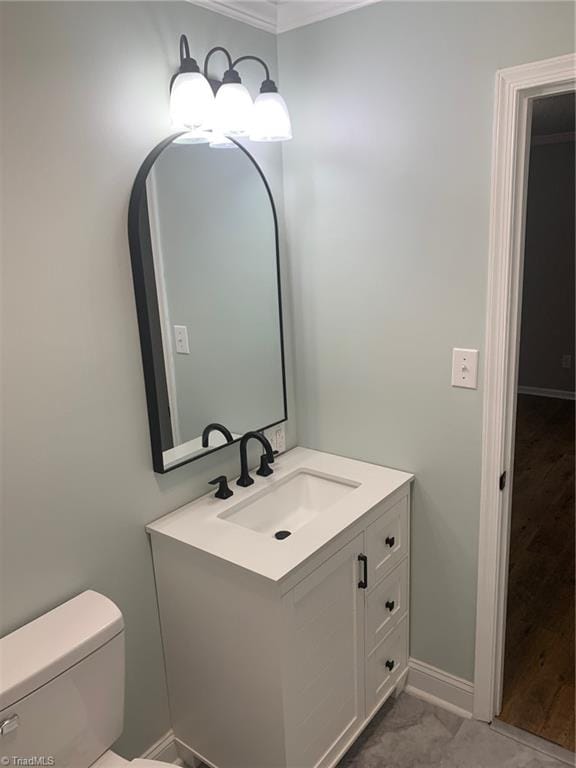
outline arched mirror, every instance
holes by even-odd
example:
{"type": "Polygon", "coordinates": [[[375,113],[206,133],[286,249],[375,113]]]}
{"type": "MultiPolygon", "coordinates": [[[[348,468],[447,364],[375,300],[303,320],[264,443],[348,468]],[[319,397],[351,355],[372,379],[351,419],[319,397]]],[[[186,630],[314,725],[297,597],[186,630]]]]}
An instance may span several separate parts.
{"type": "Polygon", "coordinates": [[[264,429],[287,419],[279,262],[277,216],[269,185],[255,160],[245,148],[234,141],[227,149],[210,147],[207,143],[186,143],[186,136],[173,136],[156,147],[145,160],[136,178],[129,208],[129,237],[146,389],[154,470],[163,473],[239,439],[246,431],[264,429]]]}

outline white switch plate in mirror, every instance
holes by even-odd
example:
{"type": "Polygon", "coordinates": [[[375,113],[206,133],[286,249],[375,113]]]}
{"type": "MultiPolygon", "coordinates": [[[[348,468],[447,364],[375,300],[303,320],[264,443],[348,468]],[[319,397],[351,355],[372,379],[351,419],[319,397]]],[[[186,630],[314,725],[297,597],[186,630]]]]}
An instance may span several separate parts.
{"type": "Polygon", "coordinates": [[[459,387],[477,389],[478,360],[478,350],[470,349],[454,348],[452,359],[452,386],[459,387]]]}
{"type": "Polygon", "coordinates": [[[283,423],[269,428],[265,430],[265,435],[269,441],[273,450],[282,453],[286,451],[285,424],[283,423]]]}

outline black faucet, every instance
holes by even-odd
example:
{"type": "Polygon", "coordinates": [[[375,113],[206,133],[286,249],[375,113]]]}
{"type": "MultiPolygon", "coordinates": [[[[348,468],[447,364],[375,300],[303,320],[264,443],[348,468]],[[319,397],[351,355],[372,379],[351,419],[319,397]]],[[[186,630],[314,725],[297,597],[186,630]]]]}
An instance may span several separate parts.
{"type": "Polygon", "coordinates": [[[243,435],[240,441],[240,451],[241,473],[236,485],[243,487],[247,487],[253,484],[255,480],[249,475],[247,453],[247,445],[251,438],[259,441],[265,450],[265,454],[268,464],[274,463],[274,453],[270,444],[265,436],[255,431],[249,431],[243,435]]]}
{"type": "Polygon", "coordinates": [[[231,433],[224,425],[217,423],[211,423],[205,427],[202,433],[202,447],[209,447],[209,437],[212,431],[216,431],[221,433],[226,439],[227,443],[233,442],[234,439],[231,433]]]}

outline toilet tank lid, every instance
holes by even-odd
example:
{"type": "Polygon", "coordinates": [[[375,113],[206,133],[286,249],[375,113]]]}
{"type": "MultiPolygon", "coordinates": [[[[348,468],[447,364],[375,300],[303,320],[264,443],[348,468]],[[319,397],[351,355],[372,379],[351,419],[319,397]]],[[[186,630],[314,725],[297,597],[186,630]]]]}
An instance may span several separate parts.
{"type": "Polygon", "coordinates": [[[124,625],[121,611],[110,599],[90,589],[0,639],[0,711],[11,705],[79,662],[123,631],[124,625]]]}

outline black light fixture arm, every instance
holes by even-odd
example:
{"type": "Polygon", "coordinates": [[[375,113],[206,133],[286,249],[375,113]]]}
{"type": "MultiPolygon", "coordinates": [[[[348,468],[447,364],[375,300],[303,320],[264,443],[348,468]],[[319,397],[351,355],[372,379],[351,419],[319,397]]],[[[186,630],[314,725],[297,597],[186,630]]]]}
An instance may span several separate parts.
{"type": "Polygon", "coordinates": [[[185,59],[190,59],[190,52],[188,40],[186,34],[181,34],[179,43],[180,59],[180,65],[182,66],[185,59]]]}
{"type": "Polygon", "coordinates": [[[235,60],[232,65],[233,69],[240,63],[248,60],[255,61],[262,65],[265,71],[265,79],[262,83],[260,90],[261,93],[277,93],[277,88],[275,83],[271,78],[268,66],[264,60],[259,57],[252,55],[245,55],[235,60]]]}
{"type": "MultiPolygon", "coordinates": [[[[253,55],[245,55],[233,60],[228,50],[222,46],[214,46],[205,57],[203,70],[205,78],[209,79],[208,68],[211,57],[218,52],[223,53],[227,61],[227,69],[223,77],[223,83],[240,83],[241,81],[236,69],[237,65],[245,61],[254,61],[258,63],[263,67],[265,74],[265,79],[262,84],[261,88],[261,92],[278,92],[275,83],[271,80],[269,67],[264,60],[257,56],[253,55]]],[[[187,40],[185,40],[186,50],[183,52],[189,56],[189,52],[187,49],[187,40]]],[[[182,58],[182,38],[186,38],[182,35],[181,42],[181,60],[182,58]]]]}
{"type": "Polygon", "coordinates": [[[210,58],[216,53],[219,52],[223,53],[227,59],[228,69],[229,70],[233,69],[233,63],[231,55],[227,49],[222,46],[215,46],[208,52],[205,58],[203,70],[204,75],[208,80],[208,66],[210,58]]]}
{"type": "Polygon", "coordinates": [[[188,72],[201,72],[195,59],[191,57],[187,35],[183,34],[180,37],[179,47],[180,63],[179,73],[188,72]]]}
{"type": "Polygon", "coordinates": [[[265,79],[270,81],[270,72],[268,66],[264,60],[259,57],[252,55],[244,55],[234,60],[232,64],[232,68],[235,69],[238,64],[244,61],[255,61],[262,65],[265,71],[265,79]]]}
{"type": "Polygon", "coordinates": [[[172,77],[170,83],[170,89],[171,89],[176,78],[179,74],[186,73],[199,73],[200,71],[199,67],[195,59],[191,57],[187,35],[183,34],[180,36],[179,47],[180,65],[178,70],[172,77]]]}

